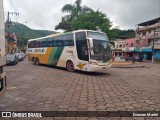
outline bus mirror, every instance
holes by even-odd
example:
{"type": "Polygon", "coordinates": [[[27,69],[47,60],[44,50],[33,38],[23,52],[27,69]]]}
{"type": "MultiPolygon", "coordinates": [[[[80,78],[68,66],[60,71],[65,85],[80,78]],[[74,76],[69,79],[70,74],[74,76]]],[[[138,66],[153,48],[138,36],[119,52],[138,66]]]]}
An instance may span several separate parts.
{"type": "Polygon", "coordinates": [[[92,38],[88,38],[90,48],[93,48],[93,39],[92,38]]]}

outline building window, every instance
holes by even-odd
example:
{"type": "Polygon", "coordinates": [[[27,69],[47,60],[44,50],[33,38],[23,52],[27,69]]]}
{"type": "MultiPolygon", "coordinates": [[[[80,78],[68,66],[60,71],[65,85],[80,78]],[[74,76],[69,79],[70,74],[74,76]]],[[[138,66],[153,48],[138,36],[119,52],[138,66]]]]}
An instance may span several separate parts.
{"type": "Polygon", "coordinates": [[[149,39],[148,41],[148,45],[151,45],[151,40],[149,39]]]}
{"type": "Polygon", "coordinates": [[[143,31],[142,36],[146,36],[146,32],[144,32],[143,31]]]}
{"type": "Polygon", "coordinates": [[[125,45],[128,46],[128,43],[125,45]]]}
{"type": "Polygon", "coordinates": [[[131,43],[131,47],[133,47],[133,43],[131,43]]]}

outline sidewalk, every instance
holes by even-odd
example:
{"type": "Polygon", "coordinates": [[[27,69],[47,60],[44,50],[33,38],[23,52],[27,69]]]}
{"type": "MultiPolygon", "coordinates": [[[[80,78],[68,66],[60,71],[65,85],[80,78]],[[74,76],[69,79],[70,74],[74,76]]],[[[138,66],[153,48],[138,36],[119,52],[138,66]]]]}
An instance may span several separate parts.
{"type": "Polygon", "coordinates": [[[152,62],[152,60],[143,60],[144,63],[151,63],[156,64],[160,64],[160,62],[152,62]]]}
{"type": "Polygon", "coordinates": [[[120,63],[112,64],[112,68],[143,68],[147,66],[142,62],[141,63],[139,62],[131,63],[133,62],[130,62],[126,63],[120,63]]]}
{"type": "Polygon", "coordinates": [[[157,67],[157,65],[160,65],[160,62],[153,62],[150,60],[143,60],[143,62],[139,63],[141,62],[134,62],[136,63],[128,62],[112,62],[112,68],[141,68],[153,66],[157,67]]]}

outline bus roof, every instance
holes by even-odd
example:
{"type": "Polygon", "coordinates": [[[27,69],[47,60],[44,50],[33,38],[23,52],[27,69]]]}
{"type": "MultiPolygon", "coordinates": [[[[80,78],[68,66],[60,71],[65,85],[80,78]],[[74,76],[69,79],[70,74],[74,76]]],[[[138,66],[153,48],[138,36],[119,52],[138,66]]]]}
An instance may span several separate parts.
{"type": "Polygon", "coordinates": [[[70,32],[59,33],[53,34],[43,37],[33,39],[29,39],[28,42],[36,40],[40,40],[40,39],[53,37],[58,36],[64,35],[72,33],[81,32],[83,31],[88,32],[86,31],[94,32],[98,32],[104,34],[106,34],[104,32],[92,30],[80,29],[82,30],[77,30],[70,32]]]}
{"type": "Polygon", "coordinates": [[[36,40],[39,40],[45,38],[50,38],[52,36],[45,36],[47,37],[42,37],[33,39],[29,39],[28,42],[36,40]]]}

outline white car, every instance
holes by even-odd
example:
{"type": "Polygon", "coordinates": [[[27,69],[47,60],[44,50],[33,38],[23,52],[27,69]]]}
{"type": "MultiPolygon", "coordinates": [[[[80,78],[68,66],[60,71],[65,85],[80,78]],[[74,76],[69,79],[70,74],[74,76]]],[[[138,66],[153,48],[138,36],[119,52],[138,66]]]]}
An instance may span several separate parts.
{"type": "Polygon", "coordinates": [[[18,58],[19,61],[23,61],[23,57],[22,53],[15,53],[17,58],[18,58]]]}
{"type": "Polygon", "coordinates": [[[21,53],[23,57],[23,59],[27,56],[24,54],[26,53],[22,52],[21,53]]]}

